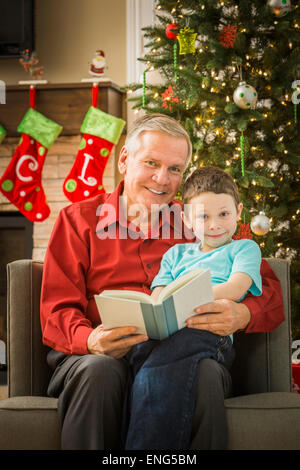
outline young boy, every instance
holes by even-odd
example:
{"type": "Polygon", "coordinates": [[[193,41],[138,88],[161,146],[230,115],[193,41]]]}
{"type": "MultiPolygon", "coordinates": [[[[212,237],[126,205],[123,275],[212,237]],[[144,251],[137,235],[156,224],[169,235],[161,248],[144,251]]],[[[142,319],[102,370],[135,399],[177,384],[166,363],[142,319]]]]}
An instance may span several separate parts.
{"type": "Polygon", "coordinates": [[[183,197],[184,211],[182,215],[184,222],[200,240],[200,244],[177,244],[167,251],[162,258],[160,270],[152,282],[153,296],[157,297],[162,288],[178,277],[196,268],[210,268],[214,295],[215,300],[220,299],[229,299],[235,301],[239,301],[243,299],[248,291],[257,296],[261,294],[262,289],[260,272],[261,254],[259,246],[251,239],[232,240],[243,206],[239,199],[237,187],[230,175],[218,168],[212,167],[207,167],[195,170],[187,180],[184,186],[183,197]]]}
{"type": "MultiPolygon", "coordinates": [[[[197,369],[200,360],[207,358],[214,359],[229,368],[232,361],[232,336],[220,336],[213,333],[192,328],[184,328],[162,341],[150,340],[133,348],[129,362],[132,372],[132,387],[130,398],[127,434],[125,448],[129,450],[136,449],[187,449],[193,432],[192,416],[196,405],[197,369]]],[[[249,291],[254,295],[260,295],[262,290],[260,273],[261,255],[259,247],[253,240],[245,239],[236,241],[232,240],[243,207],[240,201],[237,188],[232,178],[219,168],[207,167],[193,172],[184,185],[183,201],[185,210],[182,216],[185,223],[194,233],[201,243],[176,244],[163,255],[159,272],[152,282],[153,296],[156,296],[163,287],[178,277],[195,268],[210,268],[215,299],[241,300],[249,291]]]]}

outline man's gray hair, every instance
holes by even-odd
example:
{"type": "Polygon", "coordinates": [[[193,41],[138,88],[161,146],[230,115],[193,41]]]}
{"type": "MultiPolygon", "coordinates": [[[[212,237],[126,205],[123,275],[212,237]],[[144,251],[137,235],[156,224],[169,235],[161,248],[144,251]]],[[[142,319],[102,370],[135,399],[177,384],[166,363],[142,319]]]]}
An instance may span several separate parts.
{"type": "Polygon", "coordinates": [[[166,115],[157,113],[151,114],[146,114],[134,121],[133,125],[127,135],[125,142],[125,146],[127,147],[129,154],[133,156],[139,148],[140,144],[140,140],[139,137],[142,132],[149,131],[159,131],[177,137],[186,139],[188,146],[188,152],[186,162],[187,167],[191,159],[192,153],[192,146],[189,135],[180,123],[174,119],[166,115]]]}

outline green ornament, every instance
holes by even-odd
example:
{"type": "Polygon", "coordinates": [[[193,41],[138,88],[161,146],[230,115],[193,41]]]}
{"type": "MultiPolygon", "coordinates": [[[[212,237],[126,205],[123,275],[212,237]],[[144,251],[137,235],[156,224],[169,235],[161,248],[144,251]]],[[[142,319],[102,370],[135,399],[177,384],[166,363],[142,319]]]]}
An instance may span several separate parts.
{"type": "Polygon", "coordinates": [[[32,206],[33,207],[31,202],[26,202],[24,205],[24,209],[28,211],[32,210],[32,206]]]}
{"type": "Polygon", "coordinates": [[[71,192],[75,191],[75,190],[77,186],[77,182],[73,179],[69,179],[66,183],[65,185],[65,189],[69,192],[71,192]]]}
{"type": "Polygon", "coordinates": [[[109,154],[109,150],[106,148],[102,148],[100,152],[101,156],[105,157],[109,154]]]}
{"type": "Polygon", "coordinates": [[[14,186],[14,184],[11,180],[7,179],[3,181],[1,186],[3,190],[7,192],[12,190],[14,186]]]}
{"type": "Polygon", "coordinates": [[[44,155],[46,151],[45,147],[41,147],[43,146],[39,147],[38,152],[39,155],[43,156],[44,155]]]}

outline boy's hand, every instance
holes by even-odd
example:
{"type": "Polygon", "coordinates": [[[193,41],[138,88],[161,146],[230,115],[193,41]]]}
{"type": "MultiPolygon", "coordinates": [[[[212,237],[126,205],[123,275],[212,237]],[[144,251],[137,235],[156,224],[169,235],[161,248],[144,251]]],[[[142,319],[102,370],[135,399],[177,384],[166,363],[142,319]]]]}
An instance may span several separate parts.
{"type": "Polygon", "coordinates": [[[249,309],[244,304],[225,299],[221,299],[201,306],[195,309],[196,315],[189,317],[186,321],[188,327],[209,331],[219,335],[226,336],[235,332],[238,330],[242,330],[246,328],[250,320],[251,316],[249,309]]]}

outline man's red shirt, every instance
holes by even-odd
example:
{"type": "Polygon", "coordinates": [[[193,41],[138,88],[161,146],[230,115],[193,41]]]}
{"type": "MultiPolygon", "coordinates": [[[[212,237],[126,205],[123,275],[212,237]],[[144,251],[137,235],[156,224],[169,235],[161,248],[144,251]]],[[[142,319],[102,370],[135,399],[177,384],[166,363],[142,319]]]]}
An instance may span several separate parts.
{"type": "MultiPolygon", "coordinates": [[[[177,209],[177,215],[170,211],[169,217],[163,217],[154,231],[149,236],[140,236],[135,226],[126,221],[119,210],[119,197],[122,193],[124,183],[120,183],[113,193],[100,195],[68,206],[61,211],[57,219],[50,238],[45,258],[41,297],[41,324],[44,344],[67,354],[87,354],[87,339],[93,328],[101,322],[94,298],[98,294],[105,289],[128,289],[141,291],[150,294],[150,286],[154,277],[158,273],[162,256],[172,246],[177,243],[191,242],[190,232],[185,232],[179,214],[181,207],[175,200],[172,207],[177,209]]],[[[268,264],[263,260],[261,270],[264,291],[260,297],[255,297],[250,294],[243,301],[248,307],[251,313],[251,319],[245,331],[249,332],[270,331],[280,324],[284,318],[280,282],[268,264]]]]}

